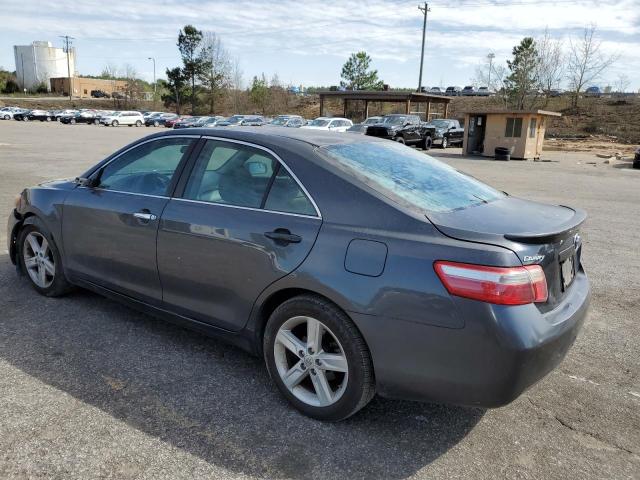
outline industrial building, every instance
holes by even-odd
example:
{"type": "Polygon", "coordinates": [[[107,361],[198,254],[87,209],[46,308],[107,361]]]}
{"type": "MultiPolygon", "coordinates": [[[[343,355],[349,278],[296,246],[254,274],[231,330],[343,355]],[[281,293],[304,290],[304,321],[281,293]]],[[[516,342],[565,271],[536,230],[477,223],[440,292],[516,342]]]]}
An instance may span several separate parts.
{"type": "Polygon", "coordinates": [[[126,81],[119,80],[88,78],[75,76],[70,79],[65,75],[64,77],[54,78],[50,78],[50,91],[57,94],[68,96],[71,83],[71,95],[74,97],[87,98],[91,97],[91,90],[100,90],[105,93],[111,95],[115,92],[124,93],[127,83],[126,81]]]}
{"type": "Polygon", "coordinates": [[[52,43],[47,41],[35,41],[30,45],[18,46],[14,46],[14,50],[17,82],[22,89],[33,90],[42,84],[50,91],[51,88],[50,83],[50,78],[75,76],[76,60],[75,48],[70,48],[68,56],[64,49],[53,47],[52,43]]]}

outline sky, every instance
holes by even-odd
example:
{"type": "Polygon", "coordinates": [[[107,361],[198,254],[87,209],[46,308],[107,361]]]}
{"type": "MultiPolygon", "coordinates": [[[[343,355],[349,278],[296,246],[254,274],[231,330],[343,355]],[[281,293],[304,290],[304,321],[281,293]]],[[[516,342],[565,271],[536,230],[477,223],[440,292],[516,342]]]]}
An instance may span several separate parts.
{"type": "MultiPolygon", "coordinates": [[[[181,64],[176,43],[178,31],[187,23],[219,35],[225,47],[238,62],[246,85],[254,75],[278,76],[282,83],[309,86],[339,85],[341,66],[352,52],[364,50],[371,56],[380,77],[393,87],[417,87],[423,18],[416,0],[251,0],[112,0],[108,2],[101,0],[0,0],[0,66],[14,71],[13,45],[26,45],[35,40],[49,40],[56,46],[62,46],[60,35],[72,35],[77,55],[77,69],[80,74],[99,74],[106,64],[132,65],[141,77],[149,81],[153,80],[153,64],[147,57],[155,57],[157,78],[163,78],[166,68],[181,64]]],[[[631,91],[640,89],[640,0],[579,1],[575,0],[444,0],[429,3],[423,82],[424,86],[468,85],[490,52],[495,53],[495,65],[504,64],[514,46],[525,36],[540,37],[547,27],[552,37],[562,40],[566,49],[589,24],[596,24],[602,52],[619,57],[617,61],[596,84],[601,86],[614,85],[621,74],[629,77],[631,91]]]]}

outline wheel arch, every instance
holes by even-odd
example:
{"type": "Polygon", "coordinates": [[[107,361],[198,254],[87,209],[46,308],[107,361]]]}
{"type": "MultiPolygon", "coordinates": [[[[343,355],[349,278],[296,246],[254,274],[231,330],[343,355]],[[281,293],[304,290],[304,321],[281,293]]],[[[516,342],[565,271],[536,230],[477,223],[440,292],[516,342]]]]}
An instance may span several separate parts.
{"type": "MultiPolygon", "coordinates": [[[[248,323],[246,329],[252,337],[252,343],[256,354],[262,357],[262,347],[264,334],[267,323],[271,315],[276,309],[279,306],[292,298],[304,295],[309,295],[317,297],[331,303],[353,321],[348,311],[338,303],[328,296],[313,290],[302,287],[285,287],[269,293],[262,299],[256,302],[248,323]]],[[[359,329],[356,324],[356,328],[359,329]]]]}

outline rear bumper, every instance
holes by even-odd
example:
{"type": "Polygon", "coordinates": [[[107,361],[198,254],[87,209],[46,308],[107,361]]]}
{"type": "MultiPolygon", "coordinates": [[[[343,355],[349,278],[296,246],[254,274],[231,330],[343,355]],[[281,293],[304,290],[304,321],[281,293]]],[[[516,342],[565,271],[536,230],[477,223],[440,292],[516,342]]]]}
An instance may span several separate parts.
{"type": "Polygon", "coordinates": [[[455,299],[459,313],[465,321],[465,328],[453,329],[431,326],[418,322],[409,322],[391,318],[357,314],[351,314],[371,349],[375,371],[378,392],[381,396],[491,408],[506,405],[551,371],[561,362],[572,345],[585,319],[589,302],[589,281],[581,268],[562,304],[552,311],[542,314],[535,305],[511,306],[492,305],[460,298],[455,299]]]}

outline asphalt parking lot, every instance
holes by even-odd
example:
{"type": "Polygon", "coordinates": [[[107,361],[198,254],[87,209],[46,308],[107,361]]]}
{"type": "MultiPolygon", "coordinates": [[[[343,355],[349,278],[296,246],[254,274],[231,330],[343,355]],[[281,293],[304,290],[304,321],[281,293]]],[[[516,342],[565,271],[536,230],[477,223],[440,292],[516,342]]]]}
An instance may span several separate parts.
{"type": "MultiPolygon", "coordinates": [[[[516,196],[585,208],[590,216],[582,232],[585,244],[583,260],[593,286],[591,313],[571,352],[559,368],[509,406],[493,411],[377,399],[353,418],[339,424],[324,424],[303,417],[287,405],[270,382],[262,362],[235,348],[144,315],[83,290],[59,299],[40,298],[14,271],[4,245],[0,249],[0,478],[153,479],[258,477],[263,478],[563,478],[640,478],[640,257],[637,253],[640,240],[640,173],[623,164],[607,165],[586,154],[554,152],[544,155],[550,162],[498,162],[460,158],[459,149],[430,152],[460,169],[516,196]]],[[[1,121],[0,132],[0,210],[8,215],[14,198],[23,187],[51,178],[76,176],[114,150],[156,130],[149,128],[106,127],[1,121]]],[[[6,239],[6,222],[0,221],[0,238],[6,239]]]]}

